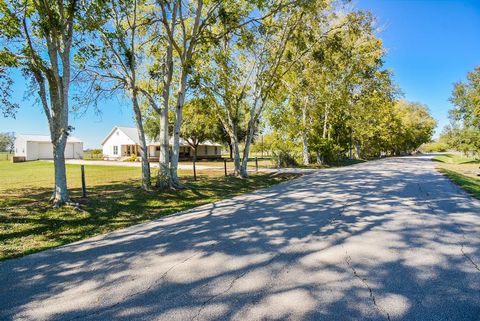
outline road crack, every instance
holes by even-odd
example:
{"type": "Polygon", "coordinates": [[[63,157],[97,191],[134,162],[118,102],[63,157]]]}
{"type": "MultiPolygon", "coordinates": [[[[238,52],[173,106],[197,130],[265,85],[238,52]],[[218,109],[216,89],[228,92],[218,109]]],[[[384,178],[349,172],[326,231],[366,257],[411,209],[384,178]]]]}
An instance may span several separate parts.
{"type": "Polygon", "coordinates": [[[352,264],[352,259],[347,250],[345,250],[346,256],[345,261],[347,265],[351,270],[354,276],[360,280],[368,290],[370,298],[376,310],[382,315],[386,315],[386,320],[391,321],[390,314],[383,309],[377,304],[376,299],[376,298],[372,289],[367,281],[367,279],[359,275],[359,274],[355,268],[352,264]]]}
{"type": "Polygon", "coordinates": [[[193,320],[191,321],[199,319],[198,318],[206,307],[208,303],[209,303],[215,299],[229,292],[233,287],[237,280],[238,280],[244,276],[249,272],[251,272],[248,270],[243,273],[232,279],[227,288],[223,291],[219,293],[212,296],[203,302],[201,306],[198,310],[196,314],[190,319],[193,320]]]}

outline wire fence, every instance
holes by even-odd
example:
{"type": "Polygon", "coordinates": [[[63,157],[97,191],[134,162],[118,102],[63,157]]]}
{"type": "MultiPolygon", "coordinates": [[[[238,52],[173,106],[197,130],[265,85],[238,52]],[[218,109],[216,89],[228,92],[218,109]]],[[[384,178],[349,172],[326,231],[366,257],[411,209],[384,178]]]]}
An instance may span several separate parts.
{"type": "MultiPolygon", "coordinates": [[[[141,166],[140,162],[132,163],[121,162],[115,163],[107,162],[103,165],[90,165],[87,160],[84,165],[76,164],[66,164],[67,185],[70,190],[82,190],[82,165],[86,191],[94,190],[106,192],[131,188],[140,186],[141,174],[141,166]]],[[[54,170],[53,161],[33,161],[18,163],[11,163],[5,155],[0,164],[0,194],[28,195],[43,190],[51,190],[54,183],[54,170]]],[[[185,180],[216,178],[232,175],[234,168],[233,161],[227,159],[214,161],[202,161],[194,163],[190,161],[180,162],[178,173],[179,178],[185,180]]],[[[248,161],[248,169],[253,172],[274,166],[270,160],[257,158],[248,161]]],[[[153,183],[158,173],[158,163],[151,163],[151,173],[153,183]]]]}
{"type": "Polygon", "coordinates": [[[4,161],[7,160],[7,161],[12,159],[14,155],[13,153],[5,152],[0,152],[0,161],[4,161]]]}

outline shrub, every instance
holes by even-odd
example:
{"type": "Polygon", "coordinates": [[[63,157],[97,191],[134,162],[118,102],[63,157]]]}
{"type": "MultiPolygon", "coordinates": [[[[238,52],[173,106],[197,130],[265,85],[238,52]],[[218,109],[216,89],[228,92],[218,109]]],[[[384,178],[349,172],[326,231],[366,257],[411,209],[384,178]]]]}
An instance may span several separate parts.
{"type": "Polygon", "coordinates": [[[280,150],[273,153],[273,157],[272,157],[275,164],[279,167],[293,167],[298,165],[298,163],[294,155],[284,150],[280,150]]]}
{"type": "Polygon", "coordinates": [[[126,161],[133,162],[137,161],[139,159],[136,154],[131,154],[129,158],[127,159],[126,160],[126,161]]]}
{"type": "Polygon", "coordinates": [[[422,145],[419,149],[420,151],[424,153],[439,152],[444,152],[448,150],[448,147],[446,143],[440,142],[430,142],[432,143],[427,143],[422,145]]]}
{"type": "Polygon", "coordinates": [[[315,139],[311,139],[310,146],[312,151],[320,155],[323,163],[330,164],[334,163],[339,160],[342,156],[344,151],[341,146],[337,145],[334,141],[330,139],[326,139],[318,137],[313,138],[315,139]]]}

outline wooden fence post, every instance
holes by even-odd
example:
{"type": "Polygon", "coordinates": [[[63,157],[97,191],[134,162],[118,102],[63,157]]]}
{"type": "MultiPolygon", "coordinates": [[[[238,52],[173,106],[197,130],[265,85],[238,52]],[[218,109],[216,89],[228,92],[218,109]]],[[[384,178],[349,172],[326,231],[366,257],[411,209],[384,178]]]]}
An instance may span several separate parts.
{"type": "Polygon", "coordinates": [[[194,181],[198,180],[197,179],[196,172],[196,158],[194,155],[193,161],[193,165],[194,181]]]}
{"type": "Polygon", "coordinates": [[[256,157],[255,160],[256,168],[256,172],[258,172],[258,157],[256,157]]]}
{"type": "Polygon", "coordinates": [[[82,189],[82,197],[85,198],[87,197],[86,189],[85,174],[84,165],[81,165],[81,173],[82,189]]]}

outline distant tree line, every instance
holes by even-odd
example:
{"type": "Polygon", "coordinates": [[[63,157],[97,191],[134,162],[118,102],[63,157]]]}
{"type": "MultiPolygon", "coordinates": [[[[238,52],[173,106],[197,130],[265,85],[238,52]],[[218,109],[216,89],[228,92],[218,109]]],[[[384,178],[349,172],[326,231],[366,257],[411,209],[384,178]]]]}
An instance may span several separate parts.
{"type": "Polygon", "coordinates": [[[468,73],[465,81],[455,82],[450,101],[455,107],[449,111],[450,124],[444,128],[439,138],[432,144],[425,146],[432,151],[440,151],[453,150],[461,152],[467,156],[472,157],[480,158],[480,66],[477,66],[474,70],[468,73]]]}
{"type": "Polygon", "coordinates": [[[14,150],[15,138],[15,134],[12,132],[3,132],[5,133],[0,133],[0,152],[13,152],[14,150]]]}

